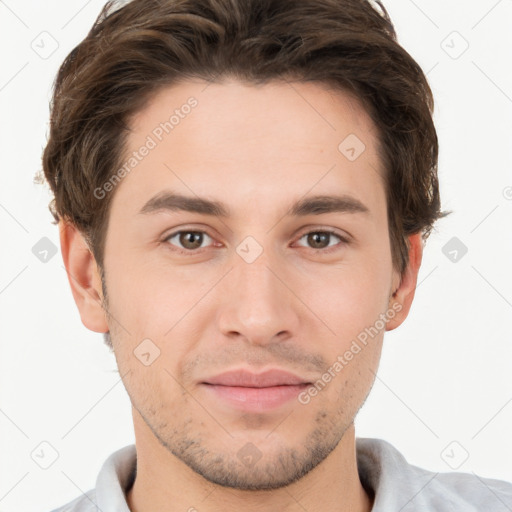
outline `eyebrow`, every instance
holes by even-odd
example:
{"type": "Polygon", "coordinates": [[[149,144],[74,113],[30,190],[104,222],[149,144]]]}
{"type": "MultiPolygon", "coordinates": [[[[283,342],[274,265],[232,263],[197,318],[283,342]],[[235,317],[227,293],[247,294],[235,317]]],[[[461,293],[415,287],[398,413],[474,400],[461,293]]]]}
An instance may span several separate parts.
{"type": "MultiPolygon", "coordinates": [[[[146,202],[139,213],[142,214],[149,214],[164,211],[183,211],[226,218],[231,216],[230,209],[222,202],[196,197],[187,196],[168,191],[164,191],[156,195],[146,202]]],[[[317,195],[299,200],[292,205],[287,215],[296,216],[318,215],[322,214],[335,212],[344,213],[369,213],[369,209],[359,200],[349,195],[317,195]]]]}

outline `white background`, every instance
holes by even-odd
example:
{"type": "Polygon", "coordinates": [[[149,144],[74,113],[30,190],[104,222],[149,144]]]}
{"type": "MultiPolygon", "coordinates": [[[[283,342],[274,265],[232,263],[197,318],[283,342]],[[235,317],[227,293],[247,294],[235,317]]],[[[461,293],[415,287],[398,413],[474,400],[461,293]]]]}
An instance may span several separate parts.
{"type": "MultiPolygon", "coordinates": [[[[411,463],[436,471],[452,471],[450,464],[465,472],[512,481],[512,347],[510,329],[512,313],[512,171],[512,61],[512,1],[387,0],[387,5],[401,42],[427,73],[436,101],[435,120],[440,140],[440,179],[443,208],[455,213],[439,222],[426,247],[415,300],[408,320],[396,331],[386,334],[382,361],[374,388],[356,421],[357,435],[384,438],[397,447],[411,463]],[[467,246],[468,252],[453,263],[441,249],[454,236],[467,246]]],[[[1,334],[0,380],[0,512],[51,510],[93,487],[101,464],[111,452],[134,441],[130,404],[111,355],[98,334],[87,331],[81,322],[68,285],[60,252],[44,264],[33,254],[32,247],[44,236],[58,246],[58,232],[46,207],[50,198],[46,186],[33,184],[34,175],[41,169],[41,154],[47,135],[51,85],[61,61],[86,34],[103,5],[103,0],[37,2],[6,0],[0,2],[0,27],[3,61],[0,72],[1,132],[1,157],[0,219],[2,235],[0,290],[1,334]],[[58,452],[58,460],[47,469],[40,468],[30,454],[45,440],[58,452]],[[33,50],[45,30],[59,43],[56,51],[44,60],[33,50]]]]}

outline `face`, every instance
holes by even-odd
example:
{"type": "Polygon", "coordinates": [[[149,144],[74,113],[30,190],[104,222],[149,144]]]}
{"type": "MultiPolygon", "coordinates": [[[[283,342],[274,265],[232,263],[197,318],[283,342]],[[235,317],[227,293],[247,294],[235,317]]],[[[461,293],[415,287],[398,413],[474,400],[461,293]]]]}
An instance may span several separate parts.
{"type": "Polygon", "coordinates": [[[127,162],[135,150],[137,161],[114,188],[105,247],[105,284],[108,295],[108,322],[119,370],[137,415],[160,443],[188,466],[211,482],[241,489],[268,489],[287,485],[312,470],[334,450],[368,394],[377,369],[386,323],[398,313],[389,297],[401,281],[391,262],[383,172],[377,150],[377,131],[361,106],[350,96],[314,83],[246,85],[233,81],[207,85],[200,81],[183,83],[160,92],[132,121],[127,162]],[[175,110],[175,118],[165,125],[175,110]]]}

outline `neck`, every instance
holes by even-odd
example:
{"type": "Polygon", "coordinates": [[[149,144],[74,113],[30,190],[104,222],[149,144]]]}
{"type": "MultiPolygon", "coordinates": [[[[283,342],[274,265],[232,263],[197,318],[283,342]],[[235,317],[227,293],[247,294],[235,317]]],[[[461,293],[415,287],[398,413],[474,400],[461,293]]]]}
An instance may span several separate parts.
{"type": "Polygon", "coordinates": [[[220,486],[209,482],[195,472],[161,445],[138,414],[134,410],[134,421],[137,451],[137,470],[135,482],[127,494],[127,502],[131,512],[148,512],[156,510],[164,512],[186,511],[190,512],[271,511],[279,510],[285,512],[323,512],[327,511],[346,512],[371,512],[372,500],[365,491],[360,481],[357,468],[354,424],[350,426],[333,452],[317,466],[298,481],[279,489],[256,491],[239,490],[220,486]]]}

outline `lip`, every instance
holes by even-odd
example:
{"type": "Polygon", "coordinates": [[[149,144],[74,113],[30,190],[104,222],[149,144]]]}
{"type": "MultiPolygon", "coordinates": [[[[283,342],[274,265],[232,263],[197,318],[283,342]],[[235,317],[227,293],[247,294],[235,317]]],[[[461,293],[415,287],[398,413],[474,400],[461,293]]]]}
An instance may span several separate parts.
{"type": "Polygon", "coordinates": [[[229,371],[205,380],[204,383],[213,385],[239,387],[264,388],[279,386],[291,386],[305,384],[310,384],[310,382],[295,375],[295,374],[279,369],[271,369],[261,373],[257,374],[242,369],[229,371]]]}
{"type": "Polygon", "coordinates": [[[218,400],[232,408],[247,412],[266,412],[281,407],[297,397],[301,391],[310,386],[310,382],[284,370],[272,369],[259,374],[255,374],[246,370],[237,370],[229,371],[208,379],[201,383],[206,392],[211,394],[218,400]]]}

